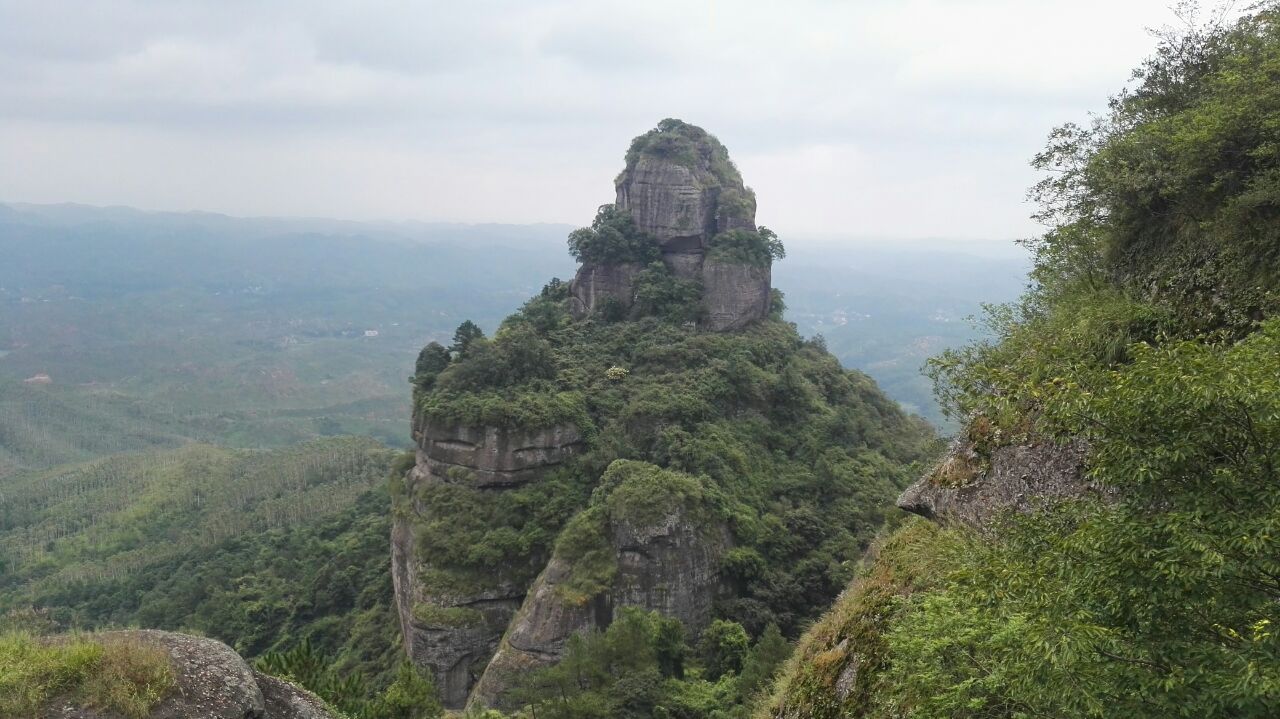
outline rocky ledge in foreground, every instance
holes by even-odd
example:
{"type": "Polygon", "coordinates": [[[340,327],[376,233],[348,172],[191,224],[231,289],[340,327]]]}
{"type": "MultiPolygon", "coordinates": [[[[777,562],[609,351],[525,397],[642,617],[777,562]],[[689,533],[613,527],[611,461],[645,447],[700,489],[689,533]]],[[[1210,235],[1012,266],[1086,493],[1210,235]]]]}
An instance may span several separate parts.
{"type": "MultiPolygon", "coordinates": [[[[318,697],[286,681],[256,672],[230,647],[217,640],[157,630],[126,630],[91,635],[91,641],[105,645],[115,643],[145,648],[159,648],[166,653],[172,670],[173,682],[147,714],[148,719],[340,719],[318,697]]],[[[76,699],[61,697],[47,703],[38,716],[42,718],[87,719],[118,719],[121,715],[114,711],[84,705],[76,699]]]]}

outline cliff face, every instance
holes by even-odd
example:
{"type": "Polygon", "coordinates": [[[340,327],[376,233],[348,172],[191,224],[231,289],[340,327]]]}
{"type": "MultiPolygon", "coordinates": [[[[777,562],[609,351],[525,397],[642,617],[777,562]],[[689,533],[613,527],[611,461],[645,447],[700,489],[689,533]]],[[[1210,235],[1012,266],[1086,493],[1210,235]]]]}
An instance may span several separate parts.
{"type": "MultiPolygon", "coordinates": [[[[428,581],[420,572],[431,567],[432,558],[418,555],[411,518],[398,512],[392,523],[392,575],[401,627],[407,651],[414,663],[431,671],[446,707],[462,707],[523,599],[526,589],[521,583],[496,576],[484,585],[469,587],[456,582],[428,581]]],[[[580,432],[573,426],[554,426],[531,430],[435,423],[421,417],[415,419],[413,433],[417,446],[416,464],[405,477],[406,495],[417,498],[426,484],[457,484],[499,492],[537,480],[541,473],[573,456],[584,446],[580,432]]],[[[421,514],[430,510],[411,499],[413,513],[421,514]]]]}
{"type": "MultiPolygon", "coordinates": [[[[617,178],[615,208],[630,217],[636,228],[658,246],[662,261],[677,278],[702,283],[702,326],[712,331],[737,330],[769,314],[771,278],[768,266],[759,267],[707,256],[717,235],[734,230],[755,231],[755,197],[733,166],[723,145],[700,128],[669,120],[650,133],[637,138],[628,154],[626,167],[617,178]]],[[[631,263],[601,263],[587,261],[579,269],[572,284],[575,314],[583,317],[601,308],[606,299],[628,309],[634,300],[634,277],[641,267],[631,263]]]]}
{"type": "Polygon", "coordinates": [[[523,673],[560,660],[567,640],[576,633],[607,628],[621,607],[638,607],[679,619],[691,632],[698,632],[710,621],[712,604],[718,593],[720,559],[730,544],[729,533],[693,495],[698,493],[697,482],[642,463],[619,461],[606,473],[606,477],[632,474],[617,491],[631,492],[647,505],[641,509],[607,501],[600,526],[602,543],[612,564],[610,576],[584,592],[572,546],[560,549],[535,581],[495,655],[472,695],[474,705],[512,709],[508,691],[515,686],[523,673]],[[642,480],[658,476],[671,483],[656,487],[642,480]]]}

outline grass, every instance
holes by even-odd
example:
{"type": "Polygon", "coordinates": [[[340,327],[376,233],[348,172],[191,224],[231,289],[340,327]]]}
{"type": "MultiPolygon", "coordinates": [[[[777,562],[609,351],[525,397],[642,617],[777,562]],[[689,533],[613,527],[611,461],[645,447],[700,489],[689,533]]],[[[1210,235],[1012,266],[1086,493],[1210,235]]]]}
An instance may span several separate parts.
{"type": "Polygon", "coordinates": [[[0,634],[0,719],[25,719],[36,715],[52,701],[65,698],[77,705],[113,712],[135,719],[144,718],[175,684],[174,672],[167,653],[163,648],[124,638],[109,638],[86,635],[54,639],[42,638],[23,632],[0,634]]]}

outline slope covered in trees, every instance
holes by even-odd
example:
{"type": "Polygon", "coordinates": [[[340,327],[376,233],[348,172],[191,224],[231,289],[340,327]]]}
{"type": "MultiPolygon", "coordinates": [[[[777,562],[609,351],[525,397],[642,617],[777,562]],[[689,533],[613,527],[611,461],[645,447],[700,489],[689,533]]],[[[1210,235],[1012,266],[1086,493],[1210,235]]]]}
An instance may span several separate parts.
{"type": "Polygon", "coordinates": [[[77,629],[137,626],[199,632],[225,641],[250,659],[272,652],[290,652],[303,644],[346,677],[364,677],[346,691],[363,698],[393,680],[398,650],[386,548],[388,531],[385,484],[395,453],[370,439],[340,438],[313,442],[282,450],[250,451],[191,445],[175,450],[115,456],[38,472],[16,474],[0,481],[0,610],[13,624],[40,629],[77,629]]]}
{"type": "Polygon", "coordinates": [[[1093,489],[1032,512],[996,514],[989,522],[914,520],[881,542],[880,552],[831,612],[806,635],[760,717],[1272,717],[1280,708],[1280,633],[1275,631],[1280,587],[1280,322],[1276,317],[1280,214],[1280,7],[1267,2],[1236,23],[1205,23],[1163,37],[1159,49],[1092,127],[1060,127],[1036,165],[1051,173],[1036,189],[1049,230],[1034,242],[1036,288],[1019,304],[998,309],[991,318],[999,340],[942,355],[932,367],[952,411],[969,421],[956,454],[923,482],[936,494],[958,489],[980,494],[1004,448],[1037,447],[1044,453],[1085,446],[1083,477],[1093,489]]]}

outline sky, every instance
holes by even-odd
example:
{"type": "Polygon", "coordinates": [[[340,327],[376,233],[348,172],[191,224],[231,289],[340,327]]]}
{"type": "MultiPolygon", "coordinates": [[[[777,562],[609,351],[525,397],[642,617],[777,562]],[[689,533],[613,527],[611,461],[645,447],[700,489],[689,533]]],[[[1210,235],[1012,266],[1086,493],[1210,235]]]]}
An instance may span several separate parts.
{"type": "Polygon", "coordinates": [[[1146,29],[1176,22],[1167,0],[706,0],[390,1],[302,0],[0,1],[0,202],[71,202],[168,210],[354,219],[587,224],[599,204],[613,201],[613,184],[629,140],[670,116],[700,125],[723,140],[759,201],[758,220],[786,237],[952,238],[1003,243],[1036,233],[1024,195],[1037,176],[1028,163],[1052,127],[1100,111],[1156,43],[1146,29]]]}

